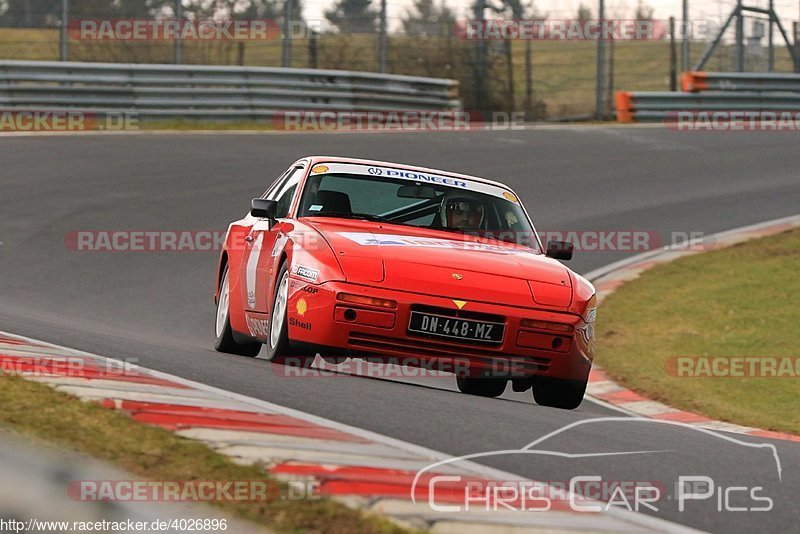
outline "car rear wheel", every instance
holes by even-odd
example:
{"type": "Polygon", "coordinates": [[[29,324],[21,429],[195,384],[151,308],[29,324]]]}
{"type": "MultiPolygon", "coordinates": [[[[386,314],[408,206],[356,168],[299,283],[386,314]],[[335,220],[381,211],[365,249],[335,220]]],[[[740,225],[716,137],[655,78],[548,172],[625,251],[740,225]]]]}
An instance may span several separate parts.
{"type": "Polygon", "coordinates": [[[229,310],[230,302],[229,273],[226,265],[223,274],[219,297],[217,304],[215,327],[215,340],[214,347],[216,351],[252,357],[257,356],[261,349],[261,343],[257,342],[247,343],[239,343],[234,338],[229,319],[230,314],[229,310]]]}
{"type": "Polygon", "coordinates": [[[309,367],[314,360],[314,356],[305,351],[291,350],[288,334],[288,297],[289,275],[288,265],[285,261],[279,269],[271,314],[269,338],[266,344],[267,350],[267,358],[270,362],[300,367],[309,367]]]}
{"type": "Polygon", "coordinates": [[[471,395],[494,398],[502,395],[506,387],[507,380],[503,378],[483,378],[457,377],[457,386],[460,392],[471,395]]]}
{"type": "Polygon", "coordinates": [[[536,403],[543,406],[572,410],[577,408],[582,403],[587,384],[587,380],[571,380],[557,379],[546,377],[537,377],[533,384],[533,396],[536,403]]]}

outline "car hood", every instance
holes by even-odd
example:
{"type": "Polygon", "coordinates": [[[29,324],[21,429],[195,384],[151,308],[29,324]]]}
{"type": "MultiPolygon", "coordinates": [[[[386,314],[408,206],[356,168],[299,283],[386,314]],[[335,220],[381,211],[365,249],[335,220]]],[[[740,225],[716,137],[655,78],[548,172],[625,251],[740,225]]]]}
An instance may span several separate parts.
{"type": "Polygon", "coordinates": [[[441,231],[349,220],[321,218],[305,222],[318,231],[330,245],[340,264],[348,282],[378,285],[383,288],[437,295],[447,298],[505,304],[529,307],[536,304],[561,308],[569,307],[572,299],[572,285],[569,270],[555,260],[514,245],[441,231]]]}

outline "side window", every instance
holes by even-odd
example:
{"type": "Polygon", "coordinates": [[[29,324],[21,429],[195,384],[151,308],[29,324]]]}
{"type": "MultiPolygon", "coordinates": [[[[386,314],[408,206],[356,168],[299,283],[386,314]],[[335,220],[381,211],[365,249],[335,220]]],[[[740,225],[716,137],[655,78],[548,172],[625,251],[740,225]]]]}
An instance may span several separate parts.
{"type": "Polygon", "coordinates": [[[291,171],[286,181],[280,187],[276,189],[270,197],[278,202],[276,212],[278,217],[282,218],[287,216],[289,212],[294,194],[303,175],[304,171],[303,167],[297,167],[291,171]]]}
{"type": "Polygon", "coordinates": [[[269,199],[274,199],[274,195],[282,188],[291,173],[292,173],[293,169],[289,169],[283,173],[280,177],[276,179],[262,196],[262,198],[269,199]]]}

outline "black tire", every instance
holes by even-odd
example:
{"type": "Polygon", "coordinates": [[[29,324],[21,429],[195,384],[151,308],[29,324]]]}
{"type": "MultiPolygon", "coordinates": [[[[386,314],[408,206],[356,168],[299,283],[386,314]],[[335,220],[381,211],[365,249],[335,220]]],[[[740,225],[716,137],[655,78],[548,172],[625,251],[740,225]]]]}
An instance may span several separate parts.
{"type": "Polygon", "coordinates": [[[215,336],[214,349],[220,352],[229,353],[243,356],[254,357],[258,355],[261,349],[262,344],[258,342],[239,343],[234,337],[231,327],[229,317],[229,286],[228,269],[227,264],[224,270],[220,287],[220,295],[217,304],[215,327],[215,336]]]}
{"type": "Polygon", "coordinates": [[[533,384],[533,397],[536,403],[540,405],[549,407],[572,410],[578,408],[583,400],[587,384],[587,380],[571,380],[557,379],[545,377],[536,377],[533,384]]]}
{"type": "Polygon", "coordinates": [[[314,357],[308,350],[297,350],[298,346],[292,347],[289,340],[287,320],[288,316],[288,278],[289,272],[287,262],[284,262],[278,271],[270,314],[270,332],[265,346],[267,351],[266,358],[273,363],[297,367],[308,367],[313,363],[314,357]],[[273,337],[273,328],[278,329],[273,337]]]}
{"type": "Polygon", "coordinates": [[[483,378],[457,377],[457,386],[460,392],[471,395],[494,398],[501,396],[505,390],[507,382],[506,378],[483,378]]]}

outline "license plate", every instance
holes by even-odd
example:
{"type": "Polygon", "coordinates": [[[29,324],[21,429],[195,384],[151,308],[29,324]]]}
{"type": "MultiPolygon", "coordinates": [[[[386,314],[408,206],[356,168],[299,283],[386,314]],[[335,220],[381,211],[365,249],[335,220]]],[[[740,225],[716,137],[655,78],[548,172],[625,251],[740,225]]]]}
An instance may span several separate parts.
{"type": "Polygon", "coordinates": [[[494,343],[499,343],[503,341],[505,324],[449,317],[412,311],[409,326],[409,331],[424,334],[473,342],[494,343]]]}

